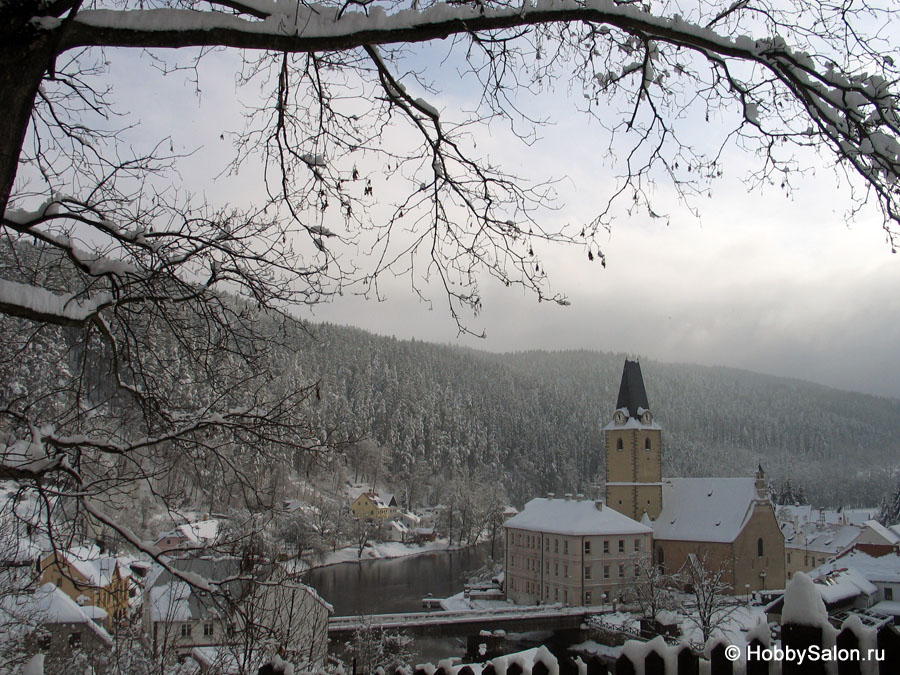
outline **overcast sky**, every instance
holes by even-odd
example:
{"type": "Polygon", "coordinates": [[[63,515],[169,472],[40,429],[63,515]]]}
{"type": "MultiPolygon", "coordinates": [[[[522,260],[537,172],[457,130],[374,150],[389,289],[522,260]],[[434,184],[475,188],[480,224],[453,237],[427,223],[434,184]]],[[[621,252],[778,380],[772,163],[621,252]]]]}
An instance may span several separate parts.
{"type": "MultiPolygon", "coordinates": [[[[381,334],[469,346],[492,351],[585,349],[626,352],[659,360],[730,366],[809,380],[840,388],[900,398],[900,259],[891,254],[874,209],[852,223],[845,222],[848,201],[826,160],[810,157],[801,160],[814,173],[796,184],[789,196],[776,187],[750,193],[740,180],[753,164],[751,158],[734,150],[725,157],[725,176],[714,184],[712,197],[693,202],[701,214],[699,221],[675,201],[668,186],[659,186],[657,201],[671,216],[668,222],[641,214],[617,220],[604,246],[607,268],[588,261],[584,249],[542,249],[543,259],[554,290],[567,296],[572,306],[561,307],[484,280],[484,311],[466,324],[487,338],[461,337],[438,293],[431,306],[415,298],[408,279],[382,279],[383,303],[345,296],[303,315],[310,319],[357,326],[381,334]]],[[[511,143],[498,127],[479,129],[480,147],[511,171],[537,177],[567,177],[559,186],[564,207],[551,217],[572,223],[591,219],[611,180],[599,153],[604,143],[601,129],[570,113],[575,101],[560,94],[547,109],[555,124],[542,131],[543,140],[531,147],[511,143]]],[[[161,129],[170,129],[180,147],[199,147],[196,170],[212,176],[228,157],[231,148],[218,137],[221,130],[240,128],[239,108],[234,103],[233,73],[226,67],[216,70],[214,58],[201,75],[201,112],[182,74],[125,78],[119,88],[142,107],[142,132],[150,138],[161,129]]],[[[241,176],[220,179],[207,190],[234,198],[253,198],[259,179],[250,171],[241,176]]],[[[457,83],[443,95],[429,99],[446,114],[465,102],[465,88],[457,83]]]]}

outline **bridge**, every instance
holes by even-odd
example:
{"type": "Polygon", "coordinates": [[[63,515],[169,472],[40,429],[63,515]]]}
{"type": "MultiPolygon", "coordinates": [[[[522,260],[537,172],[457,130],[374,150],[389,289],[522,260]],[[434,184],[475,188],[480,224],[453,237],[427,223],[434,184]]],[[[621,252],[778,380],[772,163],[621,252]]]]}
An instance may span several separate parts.
{"type": "Polygon", "coordinates": [[[492,609],[463,610],[371,615],[365,617],[353,616],[332,617],[329,621],[328,633],[330,638],[347,639],[357,630],[364,625],[381,628],[401,629],[408,634],[426,637],[441,637],[478,635],[481,631],[504,630],[508,632],[524,632],[542,630],[555,630],[578,629],[588,616],[609,610],[608,607],[571,607],[554,605],[541,607],[505,607],[492,609]]]}

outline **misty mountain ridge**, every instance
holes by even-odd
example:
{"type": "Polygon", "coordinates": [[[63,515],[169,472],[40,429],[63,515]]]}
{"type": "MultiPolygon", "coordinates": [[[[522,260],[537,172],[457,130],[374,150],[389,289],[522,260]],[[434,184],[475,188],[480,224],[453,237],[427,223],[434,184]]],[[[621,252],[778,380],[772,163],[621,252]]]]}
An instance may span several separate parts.
{"type": "MultiPolygon", "coordinates": [[[[390,452],[389,469],[399,473],[412,462],[423,462],[446,475],[488,467],[502,467],[512,500],[517,504],[544,492],[582,492],[595,495],[603,481],[604,465],[601,428],[611,419],[626,354],[594,351],[529,351],[501,353],[380,336],[359,329],[329,324],[310,324],[311,337],[300,336],[296,355],[306,376],[321,380],[323,400],[356,434],[371,437],[390,452]]],[[[752,475],[760,461],[774,483],[791,477],[813,503],[831,506],[874,506],[892,483],[891,474],[900,453],[900,400],[843,391],[817,384],[726,367],[668,363],[640,359],[651,409],[662,428],[665,476],[752,475]],[[847,466],[857,467],[856,475],[847,476],[847,466]]]]}

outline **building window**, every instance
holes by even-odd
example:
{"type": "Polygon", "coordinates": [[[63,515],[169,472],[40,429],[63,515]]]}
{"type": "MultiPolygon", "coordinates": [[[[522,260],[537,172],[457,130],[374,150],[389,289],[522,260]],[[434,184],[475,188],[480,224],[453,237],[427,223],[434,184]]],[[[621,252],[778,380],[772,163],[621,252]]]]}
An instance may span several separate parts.
{"type": "Polygon", "coordinates": [[[758,538],[757,545],[757,553],[758,557],[763,557],[764,555],[764,545],[763,540],[762,538],[758,538]]]}
{"type": "Polygon", "coordinates": [[[625,576],[625,565],[620,563],[618,572],[619,578],[624,578],[625,576]]]}
{"type": "Polygon", "coordinates": [[[550,566],[549,561],[546,561],[546,567],[545,572],[548,576],[550,572],[550,566]]]}
{"type": "Polygon", "coordinates": [[[590,540],[585,540],[584,543],[584,554],[586,555],[590,555],[591,551],[591,544],[590,540]]]}
{"type": "Polygon", "coordinates": [[[645,440],[645,450],[649,452],[652,448],[651,444],[651,440],[647,437],[645,440]]]}
{"type": "Polygon", "coordinates": [[[550,548],[550,541],[551,540],[547,539],[545,541],[545,551],[548,552],[549,552],[550,548]]]}
{"type": "Polygon", "coordinates": [[[584,604],[589,606],[591,603],[592,599],[591,592],[586,592],[585,595],[584,600],[584,604]]]}
{"type": "Polygon", "coordinates": [[[885,587],[884,590],[884,594],[885,600],[890,601],[894,600],[893,599],[893,588],[891,587],[885,587]]]}
{"type": "Polygon", "coordinates": [[[603,553],[608,555],[610,551],[609,540],[604,540],[603,543],[603,553]]]}
{"type": "Polygon", "coordinates": [[[588,565],[584,567],[584,576],[585,580],[590,580],[592,577],[592,566],[588,565]]]}
{"type": "Polygon", "coordinates": [[[641,549],[640,540],[641,539],[637,538],[634,541],[634,551],[638,553],[641,549]]]}
{"type": "Polygon", "coordinates": [[[603,568],[603,578],[605,579],[609,579],[610,577],[610,566],[608,565],[604,565],[603,568]]]}
{"type": "Polygon", "coordinates": [[[568,540],[564,540],[564,554],[568,554],[568,540]]]}
{"type": "Polygon", "coordinates": [[[786,557],[787,563],[791,563],[791,553],[789,552],[787,552],[786,557]]]}
{"type": "Polygon", "coordinates": [[[204,636],[214,636],[214,626],[212,622],[207,622],[203,624],[203,632],[204,636]]]}
{"type": "Polygon", "coordinates": [[[624,553],[625,551],[625,540],[623,539],[619,539],[618,542],[618,549],[619,553],[624,553]]]}
{"type": "Polygon", "coordinates": [[[564,564],[564,577],[567,578],[569,577],[568,572],[568,565],[566,564],[564,564]]]}
{"type": "Polygon", "coordinates": [[[664,550],[660,547],[658,547],[657,552],[657,563],[661,571],[665,569],[665,557],[664,550]]]}
{"type": "Polygon", "coordinates": [[[624,448],[623,440],[624,439],[620,438],[617,441],[617,450],[621,452],[624,448]]]}
{"type": "Polygon", "coordinates": [[[191,634],[191,626],[188,624],[182,624],[181,627],[181,637],[189,637],[191,634]]]}
{"type": "Polygon", "coordinates": [[[559,541],[558,539],[554,539],[554,553],[558,553],[559,549],[558,543],[559,545],[559,541]]]}
{"type": "Polygon", "coordinates": [[[81,634],[80,632],[74,632],[69,635],[68,642],[69,646],[74,649],[80,647],[82,643],[81,634]]]}
{"type": "Polygon", "coordinates": [[[558,567],[558,563],[554,563],[554,576],[558,577],[559,576],[558,567]]]}

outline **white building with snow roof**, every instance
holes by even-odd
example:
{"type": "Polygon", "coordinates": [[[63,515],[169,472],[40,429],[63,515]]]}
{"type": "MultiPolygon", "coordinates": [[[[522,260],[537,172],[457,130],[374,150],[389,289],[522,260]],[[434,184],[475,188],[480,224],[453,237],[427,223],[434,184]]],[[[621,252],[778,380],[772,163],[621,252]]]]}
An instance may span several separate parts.
{"type": "Polygon", "coordinates": [[[83,670],[102,674],[110,671],[104,667],[113,644],[113,637],[101,626],[106,617],[106,612],[97,607],[79,605],[53,583],[46,583],[33,591],[10,594],[0,598],[0,647],[11,650],[14,644],[21,653],[29,656],[40,652],[45,655],[45,673],[67,672],[75,657],[86,660],[83,670]]]}
{"type": "Polygon", "coordinates": [[[651,528],[605,506],[602,501],[586,500],[580,495],[563,498],[537,498],[529,501],[521,512],[504,523],[506,542],[505,579],[507,598],[518,604],[533,604],[562,603],[572,605],[589,605],[612,601],[619,596],[635,577],[635,567],[641,558],[648,559],[651,553],[651,528]]]}

